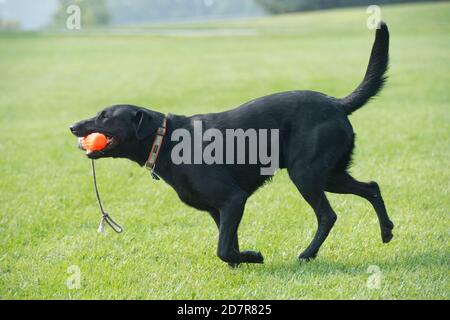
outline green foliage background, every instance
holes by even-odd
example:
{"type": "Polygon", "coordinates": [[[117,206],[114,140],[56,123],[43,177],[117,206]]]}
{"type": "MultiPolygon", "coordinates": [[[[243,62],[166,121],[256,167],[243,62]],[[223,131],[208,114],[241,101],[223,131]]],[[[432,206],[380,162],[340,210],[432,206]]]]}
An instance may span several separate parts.
{"type": "Polygon", "coordinates": [[[316,10],[340,7],[363,6],[376,5],[400,3],[426,1],[440,1],[438,0],[255,0],[257,4],[263,7],[267,12],[277,14],[291,12],[312,10],[316,10]]]}

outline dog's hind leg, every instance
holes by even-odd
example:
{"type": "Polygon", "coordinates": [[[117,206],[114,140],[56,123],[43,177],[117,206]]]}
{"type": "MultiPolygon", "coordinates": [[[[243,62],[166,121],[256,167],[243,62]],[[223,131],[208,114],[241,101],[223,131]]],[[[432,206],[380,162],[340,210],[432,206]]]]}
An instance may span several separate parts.
{"type": "Polygon", "coordinates": [[[315,258],[322,244],[327,237],[335,222],[337,217],[330,205],[323,190],[324,186],[324,181],[321,177],[320,171],[314,170],[302,170],[302,166],[298,166],[290,169],[289,174],[292,180],[304,198],[310,205],[313,209],[316,215],[318,226],[314,238],[308,247],[300,254],[299,259],[303,261],[307,261],[315,258]]]}
{"type": "Polygon", "coordinates": [[[394,226],[387,213],[383,199],[381,195],[380,188],[376,182],[363,183],[356,180],[346,171],[340,172],[333,172],[328,176],[326,184],[326,191],[334,193],[345,194],[353,194],[364,198],[371,203],[375,210],[380,224],[382,241],[387,244],[393,237],[392,230],[394,226]]]}
{"type": "Polygon", "coordinates": [[[316,215],[318,226],[313,239],[308,247],[300,254],[299,259],[305,261],[309,260],[316,257],[319,250],[335,223],[337,216],[330,204],[325,194],[325,186],[328,172],[337,165],[338,160],[344,155],[346,146],[351,146],[351,142],[353,138],[351,127],[344,125],[340,122],[329,121],[318,125],[310,131],[307,136],[292,136],[291,140],[293,144],[290,148],[291,152],[289,156],[287,168],[291,179],[303,197],[313,209],[316,215]]]}
{"type": "Polygon", "coordinates": [[[240,263],[263,263],[263,257],[260,252],[250,251],[246,251],[240,252],[236,246],[237,242],[237,230],[243,214],[246,200],[247,200],[247,195],[240,194],[236,194],[218,211],[220,212],[219,231],[219,240],[217,253],[220,259],[231,265],[235,266],[240,263]]]}

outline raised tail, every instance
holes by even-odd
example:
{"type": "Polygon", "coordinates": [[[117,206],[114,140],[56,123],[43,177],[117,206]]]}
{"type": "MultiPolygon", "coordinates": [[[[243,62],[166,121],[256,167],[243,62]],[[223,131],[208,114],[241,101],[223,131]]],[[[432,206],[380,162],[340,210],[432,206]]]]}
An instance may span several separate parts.
{"type": "Polygon", "coordinates": [[[385,74],[388,68],[388,63],[389,59],[388,55],[389,51],[389,32],[387,26],[384,22],[380,22],[380,25],[376,32],[375,40],[373,45],[369,62],[363,81],[360,84],[351,94],[346,97],[339,100],[342,104],[347,116],[361,107],[381,90],[385,82],[386,78],[385,74]]]}

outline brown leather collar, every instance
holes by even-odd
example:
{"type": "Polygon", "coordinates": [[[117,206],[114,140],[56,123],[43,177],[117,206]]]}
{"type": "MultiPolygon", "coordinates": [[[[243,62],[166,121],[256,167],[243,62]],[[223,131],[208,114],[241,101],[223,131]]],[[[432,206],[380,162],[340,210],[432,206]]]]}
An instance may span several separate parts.
{"type": "Polygon", "coordinates": [[[145,164],[144,165],[145,168],[153,172],[159,153],[162,144],[166,133],[166,129],[167,117],[165,117],[163,121],[162,126],[157,129],[155,137],[152,144],[149,156],[145,164]]]}

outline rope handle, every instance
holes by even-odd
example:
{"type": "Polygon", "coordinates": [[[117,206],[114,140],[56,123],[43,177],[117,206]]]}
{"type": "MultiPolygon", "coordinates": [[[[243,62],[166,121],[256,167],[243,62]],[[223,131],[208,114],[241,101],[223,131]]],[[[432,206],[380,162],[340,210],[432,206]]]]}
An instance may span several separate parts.
{"type": "Polygon", "coordinates": [[[102,233],[104,232],[104,228],[105,222],[117,233],[122,233],[123,229],[120,225],[113,220],[107,212],[105,212],[101,202],[100,196],[98,190],[95,170],[94,159],[91,159],[94,188],[96,195],[97,200],[102,214],[102,216],[97,232],[102,233]]]}
{"type": "Polygon", "coordinates": [[[101,224],[105,222],[117,233],[121,233],[123,230],[123,228],[111,218],[109,214],[105,212],[103,216],[102,217],[101,224]]]}

